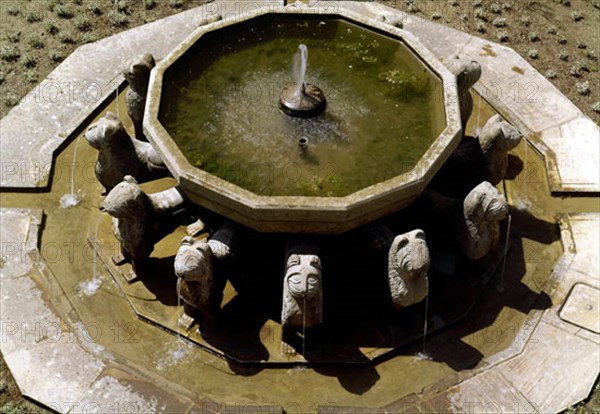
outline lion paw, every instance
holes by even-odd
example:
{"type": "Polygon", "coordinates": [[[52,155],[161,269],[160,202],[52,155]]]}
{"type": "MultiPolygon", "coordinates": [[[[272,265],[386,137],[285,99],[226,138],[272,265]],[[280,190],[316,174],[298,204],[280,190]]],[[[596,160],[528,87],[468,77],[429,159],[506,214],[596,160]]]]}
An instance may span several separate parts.
{"type": "Polygon", "coordinates": [[[184,313],[179,317],[178,322],[179,326],[180,326],[186,330],[190,329],[194,323],[194,318],[193,318],[189,315],[185,313],[184,313]]]}
{"type": "Polygon", "coordinates": [[[198,218],[195,222],[187,226],[186,231],[187,235],[194,237],[198,235],[204,230],[205,226],[205,224],[199,219],[198,218]]]}
{"type": "Polygon", "coordinates": [[[297,354],[297,352],[294,347],[283,341],[281,343],[281,353],[284,355],[292,356],[297,354]]]}
{"type": "Polygon", "coordinates": [[[119,253],[114,255],[113,254],[112,259],[113,263],[117,266],[119,266],[125,263],[127,260],[123,253],[119,253]]]}

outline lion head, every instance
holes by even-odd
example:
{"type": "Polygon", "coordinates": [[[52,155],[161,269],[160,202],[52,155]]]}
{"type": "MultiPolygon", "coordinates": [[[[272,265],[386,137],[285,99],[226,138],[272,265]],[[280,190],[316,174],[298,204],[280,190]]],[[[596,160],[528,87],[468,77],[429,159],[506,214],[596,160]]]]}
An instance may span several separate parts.
{"type": "Polygon", "coordinates": [[[484,181],[474,188],[466,197],[463,204],[463,210],[465,218],[470,221],[477,222],[481,221],[492,222],[497,222],[506,218],[509,210],[507,202],[505,198],[493,185],[488,182],[484,181]]]}
{"type": "Polygon", "coordinates": [[[127,175],[124,179],[111,190],[106,197],[102,205],[102,210],[105,211],[115,218],[145,214],[148,207],[149,201],[147,196],[142,190],[134,177],[127,175]]]}
{"type": "Polygon", "coordinates": [[[151,71],[155,65],[155,60],[151,54],[145,54],[134,57],[135,58],[127,62],[125,67],[121,70],[128,83],[131,85],[136,83],[136,81],[143,79],[148,79],[151,71]]]}
{"type": "Polygon", "coordinates": [[[291,254],[288,259],[287,264],[287,269],[285,277],[285,282],[291,295],[296,298],[311,298],[317,295],[321,290],[322,273],[321,262],[318,256],[314,255],[307,255],[291,254]]]}
{"type": "Polygon", "coordinates": [[[91,125],[87,130],[85,134],[86,141],[94,148],[98,150],[108,146],[109,147],[121,140],[126,136],[126,132],[121,122],[117,116],[111,112],[107,112],[107,114],[91,125]]]}
{"type": "Polygon", "coordinates": [[[451,72],[456,76],[459,91],[466,91],[472,87],[481,77],[481,65],[476,61],[474,61],[459,59],[448,61],[451,72]]]}
{"type": "Polygon", "coordinates": [[[203,241],[198,241],[191,237],[187,236],[183,238],[175,259],[175,275],[187,282],[197,282],[206,280],[212,276],[213,271],[211,262],[212,254],[209,244],[203,241]]]}
{"type": "Polygon", "coordinates": [[[426,243],[425,234],[422,230],[417,229],[401,235],[396,236],[389,251],[388,262],[388,274],[392,301],[395,307],[405,307],[421,301],[425,298],[428,292],[428,282],[427,275],[430,265],[430,260],[429,251],[426,243]]]}
{"type": "Polygon", "coordinates": [[[482,129],[478,139],[483,152],[486,153],[496,146],[506,152],[516,147],[519,143],[522,137],[519,131],[513,126],[502,119],[500,115],[494,115],[485,124],[482,129]]]}

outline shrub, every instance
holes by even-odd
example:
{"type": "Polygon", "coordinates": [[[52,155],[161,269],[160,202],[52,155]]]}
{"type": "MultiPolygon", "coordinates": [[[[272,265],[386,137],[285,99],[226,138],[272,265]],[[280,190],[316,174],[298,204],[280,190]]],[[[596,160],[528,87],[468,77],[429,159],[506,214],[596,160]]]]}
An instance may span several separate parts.
{"type": "Polygon", "coordinates": [[[483,9],[477,9],[475,13],[475,17],[483,21],[487,22],[488,20],[488,18],[486,14],[483,9]]]}
{"type": "Polygon", "coordinates": [[[99,40],[99,36],[96,33],[90,32],[83,34],[81,38],[81,42],[85,44],[94,42],[98,40],[99,40]]]}
{"type": "Polygon", "coordinates": [[[21,40],[20,39],[21,32],[9,32],[6,37],[9,42],[13,43],[17,43],[21,40]]]}
{"type": "Polygon", "coordinates": [[[584,18],[582,14],[581,13],[577,11],[573,11],[570,16],[571,16],[571,19],[576,22],[580,21],[584,18]]]}
{"type": "Polygon", "coordinates": [[[507,32],[505,31],[501,31],[497,33],[497,38],[502,42],[508,42],[509,40],[509,36],[507,32]]]}
{"type": "Polygon", "coordinates": [[[558,32],[558,31],[557,27],[553,26],[551,26],[547,29],[547,33],[556,35],[558,32]]]}
{"type": "Polygon", "coordinates": [[[548,70],[545,75],[548,79],[556,79],[558,76],[555,70],[550,69],[552,70],[548,70]]]}
{"type": "Polygon", "coordinates": [[[506,25],[506,19],[504,18],[495,18],[492,23],[492,25],[499,28],[501,27],[505,27],[506,25]]]}
{"type": "Polygon", "coordinates": [[[483,22],[478,22],[476,26],[476,30],[481,33],[485,33],[486,31],[486,30],[485,26],[483,22]]]}
{"type": "Polygon", "coordinates": [[[434,12],[431,17],[432,17],[433,20],[437,20],[441,19],[442,15],[438,12],[434,12]]]}
{"type": "Polygon", "coordinates": [[[13,4],[8,4],[6,8],[7,15],[16,16],[20,14],[20,9],[13,4]]]}
{"type": "Polygon", "coordinates": [[[43,48],[45,45],[43,40],[41,36],[37,34],[31,34],[28,39],[28,43],[32,48],[39,49],[43,48]]]}
{"type": "Polygon", "coordinates": [[[4,45],[0,47],[0,59],[7,62],[17,61],[20,57],[20,53],[18,49],[13,46],[8,45],[4,45]]]}
{"type": "Polygon", "coordinates": [[[62,0],[47,0],[48,9],[53,12],[55,7],[60,4],[64,4],[62,0]]]}
{"type": "Polygon", "coordinates": [[[586,54],[586,57],[591,60],[594,61],[596,61],[598,59],[596,55],[594,50],[588,50],[586,54]]]}
{"type": "Polygon", "coordinates": [[[576,83],[576,89],[579,94],[582,95],[586,96],[590,94],[590,90],[589,83],[588,81],[584,81],[586,82],[576,83]]]}
{"type": "Polygon", "coordinates": [[[567,61],[569,57],[569,55],[565,52],[560,52],[557,56],[560,60],[567,61]]]}
{"type": "Polygon", "coordinates": [[[528,52],[528,56],[532,59],[537,59],[539,57],[539,53],[537,49],[530,49],[528,52]]]}
{"type": "Polygon", "coordinates": [[[600,101],[595,102],[592,106],[592,110],[597,113],[600,113],[600,101]]]}
{"type": "Polygon", "coordinates": [[[570,73],[571,75],[575,77],[581,77],[583,73],[584,69],[583,64],[582,66],[580,62],[578,62],[571,68],[570,73]]]}
{"type": "Polygon", "coordinates": [[[65,31],[60,33],[59,33],[58,37],[60,42],[66,44],[70,44],[75,43],[75,41],[70,31],[65,31]]]}
{"type": "Polygon", "coordinates": [[[59,62],[63,60],[64,58],[63,54],[59,51],[55,50],[51,50],[49,54],[50,59],[55,62],[59,62]]]}
{"type": "Polygon", "coordinates": [[[448,3],[453,7],[457,7],[459,4],[460,3],[456,0],[449,0],[448,3]]]}
{"type": "Polygon", "coordinates": [[[169,0],[168,4],[170,8],[178,9],[182,8],[184,3],[183,0],[169,0]]]}
{"type": "Polygon", "coordinates": [[[496,3],[492,3],[490,7],[490,10],[492,13],[499,14],[501,13],[501,9],[500,5],[496,3]]]}
{"type": "Polygon", "coordinates": [[[585,42],[581,41],[577,41],[576,45],[577,47],[577,48],[581,49],[585,49],[587,48],[587,44],[585,42]]]}
{"type": "Polygon", "coordinates": [[[48,33],[52,35],[53,35],[59,32],[59,28],[55,20],[51,19],[49,19],[44,21],[44,30],[48,33]]]}
{"type": "Polygon", "coordinates": [[[527,16],[525,16],[520,18],[520,22],[525,26],[528,27],[530,24],[530,18],[527,16]]]}
{"type": "Polygon", "coordinates": [[[29,83],[38,83],[39,81],[39,77],[38,73],[34,70],[28,70],[26,71],[25,71],[23,76],[24,76],[25,81],[29,83]]]}
{"type": "Polygon", "coordinates": [[[72,9],[69,5],[63,4],[58,4],[54,7],[54,11],[58,17],[66,19],[71,19],[74,15],[74,13],[72,9]]]}
{"type": "Polygon", "coordinates": [[[113,26],[118,27],[125,27],[128,23],[128,19],[126,14],[113,10],[108,15],[110,21],[113,26]]]}
{"type": "Polygon", "coordinates": [[[97,2],[94,1],[88,4],[88,10],[92,12],[93,14],[98,15],[102,14],[101,8],[97,2]]]}
{"type": "Polygon", "coordinates": [[[418,5],[414,3],[412,3],[408,5],[407,11],[410,13],[416,13],[420,12],[420,9],[418,5]]]}
{"type": "Polygon", "coordinates": [[[37,61],[34,57],[27,53],[23,56],[23,64],[25,68],[32,68],[36,66],[37,65],[37,61]]]}
{"type": "Polygon", "coordinates": [[[528,37],[531,42],[536,42],[540,40],[539,35],[535,32],[530,32],[528,35],[528,37]]]}
{"type": "Polygon", "coordinates": [[[508,11],[512,9],[512,4],[510,3],[503,3],[502,6],[503,9],[508,11]]]}
{"type": "Polygon", "coordinates": [[[156,0],[143,0],[143,4],[145,9],[149,10],[154,8],[156,5],[156,0]]]}
{"type": "Polygon", "coordinates": [[[127,0],[118,0],[114,2],[115,8],[118,12],[126,14],[130,14],[130,8],[129,4],[127,0]]]}
{"type": "MultiPolygon", "coordinates": [[[[16,105],[19,101],[17,95],[11,92],[8,92],[5,97],[3,101],[6,107],[12,107],[16,105]]],[[[6,410],[6,407],[10,405],[14,406],[12,402],[9,402],[9,403],[2,406],[2,410],[6,410]]],[[[25,414],[25,411],[22,411],[23,414],[25,414]]]]}
{"type": "Polygon", "coordinates": [[[84,15],[78,15],[74,20],[74,24],[76,28],[80,31],[85,32],[91,30],[92,25],[91,24],[90,20],[84,15]]]}
{"type": "Polygon", "coordinates": [[[566,37],[562,35],[558,35],[557,42],[560,44],[566,44],[567,42],[567,41],[566,37]]]}
{"type": "MultiPolygon", "coordinates": [[[[4,392],[6,388],[6,383],[3,381],[5,380],[0,380],[0,393],[4,392]]],[[[6,77],[4,73],[5,72],[0,72],[0,85],[2,85],[5,81],[6,77]]]]}
{"type": "Polygon", "coordinates": [[[477,7],[482,7],[482,0],[475,0],[473,3],[473,7],[479,8],[477,7]]]}
{"type": "Polygon", "coordinates": [[[41,15],[35,11],[29,11],[25,13],[25,18],[27,22],[32,23],[41,21],[42,19],[41,15]]]}

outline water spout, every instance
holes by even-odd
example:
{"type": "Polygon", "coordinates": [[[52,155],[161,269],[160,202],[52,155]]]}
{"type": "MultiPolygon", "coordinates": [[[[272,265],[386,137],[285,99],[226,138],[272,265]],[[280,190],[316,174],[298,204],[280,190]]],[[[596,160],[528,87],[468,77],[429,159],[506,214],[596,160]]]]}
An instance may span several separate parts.
{"type": "Polygon", "coordinates": [[[296,83],[296,96],[301,97],[305,92],[305,81],[307,65],[308,55],[308,50],[305,44],[300,44],[296,53],[293,58],[292,71],[293,76],[296,83]]]}
{"type": "Polygon", "coordinates": [[[326,104],[326,100],[321,89],[314,85],[306,83],[306,73],[308,62],[308,50],[305,44],[300,44],[293,58],[292,67],[292,75],[295,83],[287,86],[283,89],[280,95],[279,106],[280,110],[287,115],[295,117],[305,118],[317,116],[325,109],[326,104]]]}

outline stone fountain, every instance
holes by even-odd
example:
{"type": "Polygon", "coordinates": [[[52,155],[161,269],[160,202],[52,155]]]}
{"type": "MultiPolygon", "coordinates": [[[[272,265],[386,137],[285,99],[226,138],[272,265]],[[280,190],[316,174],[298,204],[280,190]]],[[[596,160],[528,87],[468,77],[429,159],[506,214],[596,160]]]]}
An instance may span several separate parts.
{"type": "MultiPolygon", "coordinates": [[[[202,14],[199,27],[159,56],[149,45],[119,69],[129,87],[82,125],[89,147],[68,146],[59,160],[76,164],[75,155],[93,161],[94,178],[83,183],[82,204],[54,210],[48,205],[79,184],[62,185],[55,170],[52,192],[38,200],[24,193],[6,198],[12,207],[24,200],[43,205],[47,217],[28,224],[28,238],[43,227],[41,249],[66,236],[85,240],[94,260],[46,265],[34,258],[33,278],[41,287],[48,282],[54,309],[81,318],[104,328],[104,336],[93,337],[94,324],[85,323],[85,351],[71,351],[70,357],[92,377],[89,391],[66,388],[86,405],[117,395],[118,404],[134,401],[138,411],[229,412],[360,412],[464,409],[470,391],[482,389],[503,407],[513,402],[540,411],[553,410],[514,385],[527,374],[496,370],[530,351],[525,362],[545,358],[539,347],[530,352],[531,324],[545,314],[541,336],[562,322],[583,326],[566,339],[582,355],[594,338],[588,321],[574,310],[593,288],[578,282],[558,318],[550,301],[566,302],[567,291],[552,271],[578,262],[574,247],[562,256],[559,238],[565,238],[576,218],[562,217],[559,226],[547,211],[560,210],[544,183],[531,184],[519,169],[517,158],[543,169],[543,160],[522,137],[530,132],[513,112],[484,102],[479,86],[495,67],[478,53],[445,54],[413,22],[390,9],[345,2],[341,7],[269,6],[223,18],[227,13],[202,14]],[[528,199],[543,200],[544,212],[527,205],[528,199]],[[81,364],[81,352],[96,359],[81,364]],[[87,233],[73,224],[87,222],[87,233]],[[534,263],[528,259],[532,251],[540,255],[534,263]],[[516,397],[506,402],[504,389],[516,397]]],[[[2,349],[20,384],[22,379],[10,340],[2,349]]],[[[597,358],[597,350],[590,348],[588,358],[597,358]]],[[[32,395],[49,406],[45,395],[32,395]]],[[[51,409],[67,412],[64,404],[51,409]]]]}
{"type": "MultiPolygon", "coordinates": [[[[124,74],[135,88],[137,100],[127,94],[127,110],[138,133],[140,102],[146,102],[143,140],[128,137],[112,113],[91,126],[85,136],[100,152],[96,169],[99,182],[109,190],[101,208],[114,218],[114,229],[122,251],[112,260],[117,266],[129,261],[133,267],[123,275],[128,282],[137,282],[153,272],[145,266],[153,250],[178,218],[190,223],[174,261],[177,295],[184,308],[175,331],[204,347],[241,362],[268,363],[357,363],[356,359],[338,354],[347,344],[330,334],[346,324],[328,318],[327,278],[358,288],[365,278],[373,278],[374,294],[385,306],[376,306],[385,317],[366,318],[357,334],[376,333],[378,350],[368,360],[428,333],[428,315],[414,307],[428,297],[431,260],[425,232],[417,227],[399,234],[396,220],[422,220],[410,209],[412,205],[455,223],[453,242],[461,247],[453,255],[459,262],[486,261],[470,270],[483,286],[503,256],[493,252],[500,238],[500,222],[508,216],[507,200],[488,180],[497,185],[507,171],[507,152],[520,142],[518,131],[499,117],[492,117],[473,141],[479,143],[481,157],[462,155],[471,144],[462,134],[474,106],[469,90],[481,75],[478,62],[455,60],[448,71],[415,38],[395,25],[368,22],[354,13],[312,16],[283,8],[276,13],[256,13],[234,23],[223,21],[198,30],[149,72],[129,68],[148,68],[155,60],[146,54],[128,64],[124,74]],[[229,341],[228,328],[219,316],[227,282],[241,295],[258,295],[280,312],[279,327],[282,348],[265,358],[243,351],[244,343],[222,347],[214,344],[229,341]],[[294,182],[266,178],[260,186],[225,171],[240,163],[241,176],[250,166],[245,160],[259,160],[267,153],[277,160],[299,168],[298,182],[307,168],[324,168],[328,153],[340,151],[334,162],[364,166],[336,174],[337,187],[327,187],[327,183],[305,191],[294,182]],[[244,102],[230,106],[232,81],[222,76],[234,69],[242,91],[257,82],[286,80],[278,96],[261,101],[259,130],[243,128],[250,110],[244,102]],[[286,240],[279,278],[242,260],[240,252],[268,240],[282,240],[286,240]],[[336,245],[355,244],[365,249],[356,260],[374,271],[353,275],[354,281],[345,282],[331,273],[343,273],[344,266],[329,264],[346,260],[348,252],[336,245]],[[470,174],[474,184],[463,194],[453,194],[466,187],[452,182],[454,171],[442,172],[438,181],[449,178],[439,190],[425,188],[450,157],[459,172],[470,174]],[[288,59],[299,39],[309,43],[316,54],[340,54],[331,68],[320,59],[307,71],[309,49],[305,43],[298,45],[291,71],[279,67],[283,55],[288,59]],[[137,182],[153,180],[166,166],[178,183],[178,187],[147,195],[137,182]],[[425,323],[420,332],[397,334],[406,317],[425,323]],[[372,120],[360,128],[353,125],[357,111],[363,106],[372,120]],[[397,124],[379,131],[373,127],[391,115],[397,124]],[[248,68],[248,53],[270,56],[248,68]],[[421,124],[416,131],[403,130],[416,116],[421,124]],[[313,75],[326,90],[305,81],[313,75]],[[121,176],[117,185],[104,171],[121,176]],[[384,165],[391,170],[378,182],[384,165]],[[481,172],[471,169],[473,162],[481,164],[481,172]],[[342,78],[351,87],[344,89],[338,84],[342,78]],[[384,103],[369,101],[369,93],[384,103]],[[328,105],[326,95],[337,93],[328,105]],[[368,81],[367,94],[360,86],[368,81]],[[401,134],[402,144],[391,133],[401,134]],[[397,153],[391,149],[397,145],[403,149],[397,153]],[[212,95],[221,90],[216,102],[212,95]],[[138,93],[148,89],[148,97],[138,93]]],[[[176,289],[166,281],[160,289],[176,289]]]]}

